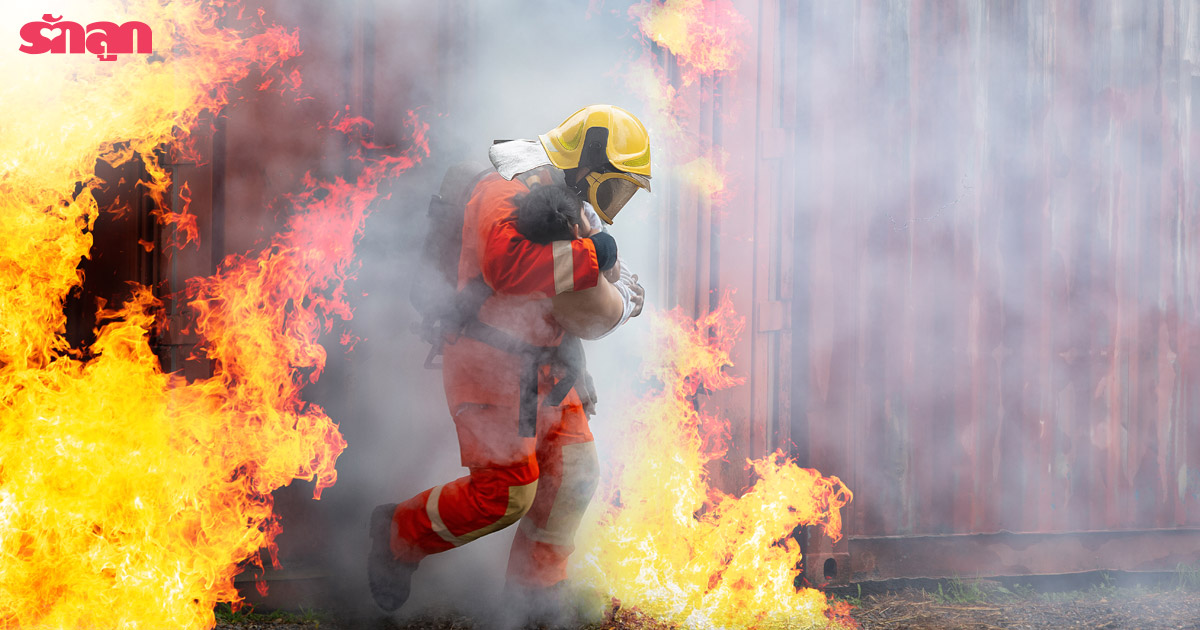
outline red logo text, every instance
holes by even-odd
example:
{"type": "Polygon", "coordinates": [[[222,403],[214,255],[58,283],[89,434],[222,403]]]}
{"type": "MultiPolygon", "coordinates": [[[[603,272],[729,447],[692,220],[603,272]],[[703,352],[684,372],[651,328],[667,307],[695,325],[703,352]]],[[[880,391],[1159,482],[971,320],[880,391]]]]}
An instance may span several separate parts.
{"type": "Polygon", "coordinates": [[[128,54],[132,53],[149,54],[153,52],[152,31],[147,24],[136,21],[127,22],[119,25],[113,22],[94,22],[85,27],[75,22],[61,22],[62,16],[56,17],[50,14],[44,14],[41,22],[32,22],[21,26],[20,35],[25,43],[18,50],[30,54],[93,53],[101,60],[114,61],[118,54],[128,54]]]}

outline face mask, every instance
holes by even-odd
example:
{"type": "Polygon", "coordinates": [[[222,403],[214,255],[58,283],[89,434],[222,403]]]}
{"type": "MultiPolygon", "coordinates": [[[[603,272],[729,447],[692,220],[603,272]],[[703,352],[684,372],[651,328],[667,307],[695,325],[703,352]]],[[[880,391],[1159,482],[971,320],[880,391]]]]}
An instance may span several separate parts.
{"type": "Polygon", "coordinates": [[[613,223],[613,218],[637,191],[640,187],[650,191],[649,178],[639,175],[621,172],[598,173],[594,172],[586,176],[588,200],[602,220],[609,224],[613,223]]]}

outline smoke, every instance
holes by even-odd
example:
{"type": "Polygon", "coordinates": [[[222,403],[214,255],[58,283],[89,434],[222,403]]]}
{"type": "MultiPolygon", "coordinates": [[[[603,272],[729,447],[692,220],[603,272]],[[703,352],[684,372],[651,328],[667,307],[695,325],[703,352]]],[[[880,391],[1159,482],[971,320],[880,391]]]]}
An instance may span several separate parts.
{"type": "MultiPolygon", "coordinates": [[[[742,69],[703,84],[711,98],[672,113],[703,118],[720,133],[697,142],[727,166],[729,185],[714,214],[712,251],[745,251],[739,224],[772,221],[768,256],[720,261],[728,271],[697,291],[737,287],[750,310],[783,301],[793,336],[753,377],[790,390],[792,418],[737,418],[746,422],[787,425],[804,463],[844,479],[857,497],[846,518],[849,535],[1069,531],[1194,525],[1200,475],[1187,435],[1199,415],[1191,406],[1189,338],[1198,323],[1194,263],[1197,31],[1200,9],[1194,2],[937,6],[900,2],[783,4],[747,31],[742,69]],[[786,381],[779,357],[790,356],[792,378],[786,381]]],[[[339,462],[339,481],[316,506],[283,501],[282,556],[315,563],[337,588],[331,597],[355,611],[371,610],[365,582],[366,518],[375,504],[400,501],[463,474],[438,372],[422,367],[427,348],[413,331],[418,319],[408,302],[429,200],[447,166],[464,159],[483,163],[493,139],[535,138],[586,104],[613,102],[644,117],[654,142],[655,194],[635,196],[613,229],[625,261],[646,285],[648,308],[673,306],[672,282],[696,272],[661,243],[682,237],[664,232],[697,201],[661,175],[698,156],[664,142],[676,129],[655,126],[662,103],[647,97],[633,68],[645,49],[625,2],[277,3],[270,18],[300,28],[305,103],[274,91],[236,106],[228,121],[225,252],[250,250],[277,223],[271,212],[256,212],[308,172],[339,174],[338,150],[308,132],[342,109],[372,119],[375,144],[402,145],[407,109],[431,123],[431,159],[397,180],[368,222],[359,249],[360,271],[350,289],[356,316],[344,329],[362,340],[340,355],[334,330],[328,371],[306,394],[339,422],[349,445],[339,462]],[[309,126],[274,124],[285,106],[309,126]]],[[[408,612],[454,609],[483,617],[499,602],[511,529],[423,561],[408,612]]],[[[612,420],[633,398],[646,327],[636,320],[610,337],[587,346],[601,401],[592,425],[604,462],[617,448],[612,420]]],[[[744,374],[760,357],[734,356],[744,374]]]]}
{"type": "MultiPolygon", "coordinates": [[[[309,132],[273,122],[275,108],[296,108],[317,126],[342,104],[373,121],[373,142],[383,146],[404,144],[404,112],[413,108],[430,125],[430,158],[395,181],[368,221],[357,252],[361,266],[348,288],[355,318],[327,335],[330,360],[320,381],[306,389],[306,398],[325,407],[349,443],[338,463],[339,481],[313,505],[302,486],[278,493],[284,531],[279,540],[284,571],[279,576],[325,575],[329,592],[306,595],[314,602],[352,616],[374,614],[366,583],[367,519],[374,505],[398,502],[467,473],[460,463],[456,436],[442,389],[441,372],[423,367],[428,348],[415,331],[421,319],[408,301],[425,230],[427,203],[448,166],[464,159],[487,164],[487,150],[494,139],[535,138],[583,106],[610,102],[637,112],[640,107],[625,85],[618,68],[642,50],[622,3],[596,6],[543,1],[476,3],[468,10],[459,2],[361,2],[331,8],[325,3],[280,3],[267,18],[301,29],[303,91],[315,102],[287,103],[289,97],[261,97],[232,113],[228,129],[230,164],[247,170],[225,182],[229,203],[251,205],[310,169],[337,175],[339,148],[320,145],[309,132]],[[361,339],[348,352],[335,345],[342,331],[361,339]]],[[[405,616],[455,611],[488,620],[504,603],[501,598],[512,528],[422,561],[405,616]]],[[[589,348],[589,362],[602,396],[594,430],[601,437],[605,411],[620,404],[616,392],[630,388],[639,330],[634,325],[589,348]]],[[[651,203],[640,194],[624,209],[615,232],[625,261],[639,273],[651,303],[658,300],[652,275],[658,263],[652,221],[639,217],[650,212],[651,203]]],[[[257,214],[261,226],[230,208],[229,217],[246,225],[226,234],[227,252],[250,246],[271,224],[270,215],[257,214]]]]}
{"type": "Polygon", "coordinates": [[[856,494],[847,528],[851,535],[1118,530],[1196,524],[1195,460],[1191,341],[1199,321],[1195,298],[1195,60],[1197,4],[1112,2],[1073,6],[1020,3],[951,6],[893,2],[802,7],[779,34],[796,42],[793,55],[783,54],[783,92],[797,95],[796,107],[781,109],[781,127],[795,134],[795,166],[781,184],[796,191],[793,380],[793,405],[802,405],[792,429],[810,464],[844,479],[856,494]]]}
{"type": "MultiPolygon", "coordinates": [[[[733,248],[723,229],[753,218],[762,162],[759,141],[783,134],[773,185],[790,204],[772,216],[770,268],[725,258],[734,279],[765,273],[770,291],[737,286],[751,306],[784,301],[791,317],[791,380],[769,359],[764,377],[791,391],[793,441],[808,464],[841,477],[855,492],[846,528],[853,535],[1142,529],[1196,524],[1200,492],[1193,403],[1198,284],[1195,269],[1197,111],[1200,7],[1195,2],[935,5],[898,0],[884,3],[778,3],[780,14],[760,16],[747,39],[745,70],[775,77],[775,92],[740,93],[755,81],[721,78],[718,101],[695,104],[728,128],[753,131],[709,140],[727,151],[733,180],[712,242],[733,248]],[[775,27],[773,45],[752,37],[775,27]]],[[[327,408],[350,444],[338,463],[339,481],[314,505],[304,483],[280,492],[282,561],[299,576],[311,562],[333,587],[324,603],[371,611],[365,582],[366,520],[374,504],[399,501],[464,474],[438,373],[422,367],[427,348],[412,330],[419,321],[408,303],[428,200],[447,166],[464,158],[483,162],[492,139],[535,138],[587,103],[614,103],[643,116],[654,140],[655,194],[635,196],[613,229],[626,263],[641,275],[650,308],[672,306],[667,276],[695,263],[660,249],[666,218],[685,211],[663,203],[666,165],[696,156],[670,153],[629,68],[644,50],[624,1],[360,2],[272,2],[267,18],[300,29],[305,101],[278,86],[231,107],[226,126],[223,253],[247,252],[280,225],[271,201],[294,189],[304,172],[334,177],[346,169],[342,150],[310,132],[344,108],[373,120],[377,145],[401,145],[409,108],[431,123],[431,159],[398,180],[367,222],[351,292],[355,319],[328,335],[329,366],[305,396],[327,408]],[[345,331],[362,339],[343,355],[337,341],[345,331]]],[[[453,609],[484,617],[499,600],[511,529],[423,562],[408,611],[453,609]]],[[[611,419],[632,399],[646,328],[639,320],[587,349],[601,398],[593,424],[603,461],[617,449],[611,419]]],[[[737,356],[743,374],[756,357],[737,356]]]]}

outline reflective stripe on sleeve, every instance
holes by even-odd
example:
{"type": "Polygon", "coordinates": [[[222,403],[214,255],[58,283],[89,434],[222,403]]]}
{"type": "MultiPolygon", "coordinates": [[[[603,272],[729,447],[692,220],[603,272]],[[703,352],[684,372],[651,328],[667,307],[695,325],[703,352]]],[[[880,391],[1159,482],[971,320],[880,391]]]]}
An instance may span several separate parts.
{"type": "Polygon", "coordinates": [[[553,241],[552,244],[555,290],[556,295],[574,290],[574,264],[572,246],[572,241],[553,241]]]}

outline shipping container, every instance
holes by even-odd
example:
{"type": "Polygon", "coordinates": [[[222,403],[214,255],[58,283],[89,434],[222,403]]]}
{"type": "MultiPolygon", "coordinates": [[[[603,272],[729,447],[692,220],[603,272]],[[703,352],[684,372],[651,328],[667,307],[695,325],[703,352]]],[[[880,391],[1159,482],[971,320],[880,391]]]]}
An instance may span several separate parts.
{"type": "Polygon", "coordinates": [[[1193,2],[953,2],[911,1],[834,3],[738,2],[753,31],[741,70],[706,87],[695,124],[712,127],[713,146],[729,153],[734,194],[719,207],[670,199],[663,237],[671,246],[662,266],[696,276],[675,278],[677,302],[698,313],[729,288],[749,326],[733,357],[749,383],[719,395],[736,426],[726,484],[741,484],[741,461],[784,446],[804,464],[841,477],[854,492],[842,541],[809,540],[809,581],[1062,573],[1106,569],[1163,571],[1200,562],[1200,387],[1197,249],[1200,220],[1196,155],[1200,133],[1200,4],[1193,2]]]}
{"type": "MultiPolygon", "coordinates": [[[[725,165],[727,191],[715,201],[673,179],[654,183],[660,305],[699,315],[728,291],[748,326],[733,355],[745,385],[712,396],[733,423],[733,444],[719,477],[731,491],[745,484],[744,460],[784,448],[802,464],[841,478],[854,492],[841,541],[808,536],[806,578],[815,583],[907,577],[1053,574],[1105,569],[1162,571],[1200,563],[1200,67],[1200,3],[1195,0],[995,2],[737,0],[731,4],[746,20],[737,70],[686,82],[670,51],[654,47],[653,55],[689,107],[678,122],[701,141],[700,153],[725,165]]],[[[119,295],[125,278],[150,283],[166,298],[191,275],[210,274],[224,255],[248,250],[279,226],[280,214],[270,204],[333,151],[294,129],[319,125],[334,103],[349,103],[346,114],[371,118],[379,142],[403,142],[400,111],[423,103],[433,115],[488,106],[458,70],[495,53],[481,44],[476,0],[418,4],[403,21],[374,2],[265,4],[300,27],[305,80],[321,85],[302,106],[282,106],[287,90],[248,91],[202,138],[198,158],[173,160],[172,203],[199,216],[201,247],[169,249],[147,213],[102,218],[82,298],[72,303],[72,335],[82,339],[90,330],[91,297],[119,295]]],[[[282,550],[301,558],[332,534],[304,488],[278,498],[285,527],[282,550]]],[[[194,340],[175,326],[155,341],[166,368],[202,376],[207,368],[188,357],[194,340]]],[[[353,370],[330,368],[324,401],[355,390],[353,370]]],[[[360,405],[349,395],[330,411],[352,435],[360,405]]],[[[443,147],[465,142],[447,131],[443,147]]]]}

